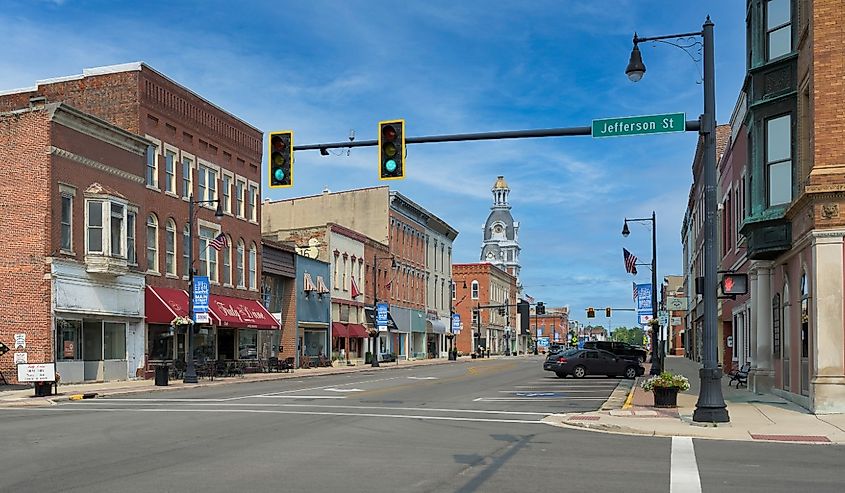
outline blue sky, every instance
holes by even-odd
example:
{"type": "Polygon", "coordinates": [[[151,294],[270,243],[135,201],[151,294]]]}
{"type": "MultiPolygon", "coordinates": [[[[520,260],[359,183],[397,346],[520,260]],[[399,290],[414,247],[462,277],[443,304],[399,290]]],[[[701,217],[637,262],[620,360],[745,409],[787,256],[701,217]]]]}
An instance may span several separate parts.
{"type": "MultiPolygon", "coordinates": [[[[648,73],[635,85],[624,76],[634,30],[644,36],[698,31],[708,13],[716,24],[717,120],[728,122],[744,77],[744,3],[739,0],[685,1],[663,0],[570,0],[519,2],[450,1],[374,2],[314,1],[232,2],[60,0],[6,0],[0,14],[0,90],[31,86],[36,80],[81,73],[82,69],[141,60],[264,131],[294,129],[296,144],[345,141],[353,128],[358,140],[375,139],[378,120],[404,117],[408,136],[589,125],[593,118],[683,111],[692,120],[703,111],[698,69],[682,50],[649,42],[641,46],[648,73]]],[[[521,223],[522,279],[528,293],[551,306],[570,305],[574,319],[585,321],[585,307],[632,307],[631,281],[650,282],[650,271],[643,266],[636,277],[625,273],[621,251],[624,246],[645,262],[651,261],[651,232],[646,225],[632,224],[629,238],[620,235],[624,217],[657,216],[658,275],[681,274],[683,264],[680,231],[691,181],[691,163],[696,141],[694,133],[593,140],[587,137],[409,145],[406,180],[390,184],[461,231],[454,247],[454,262],[478,262],[484,222],[492,202],[491,186],[499,174],[510,184],[514,217],[521,223]]],[[[263,196],[276,199],[378,185],[375,148],[358,148],[324,157],[313,151],[296,153],[295,188],[281,191],[265,188],[263,196]]],[[[634,315],[615,315],[613,325],[634,323],[634,315]]]]}

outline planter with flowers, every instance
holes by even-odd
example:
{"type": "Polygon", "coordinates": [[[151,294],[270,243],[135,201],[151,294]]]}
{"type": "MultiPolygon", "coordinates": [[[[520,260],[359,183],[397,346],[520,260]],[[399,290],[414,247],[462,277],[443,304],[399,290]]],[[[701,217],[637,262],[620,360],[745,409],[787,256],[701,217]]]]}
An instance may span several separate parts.
{"type": "Polygon", "coordinates": [[[671,408],[677,407],[677,395],[679,391],[684,391],[689,390],[690,386],[689,380],[684,376],[665,371],[658,375],[654,376],[642,382],[641,386],[644,390],[653,392],[654,396],[654,407],[671,408]]]}

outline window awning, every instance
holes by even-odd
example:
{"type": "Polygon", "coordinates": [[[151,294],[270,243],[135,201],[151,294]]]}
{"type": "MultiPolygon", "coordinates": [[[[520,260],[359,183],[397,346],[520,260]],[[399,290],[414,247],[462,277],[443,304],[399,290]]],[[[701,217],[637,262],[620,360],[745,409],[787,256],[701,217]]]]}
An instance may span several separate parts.
{"type": "Polygon", "coordinates": [[[336,337],[343,338],[348,337],[349,332],[346,324],[339,322],[332,322],[332,337],[336,337]]]}
{"type": "MultiPolygon", "coordinates": [[[[364,309],[366,318],[368,323],[375,327],[375,322],[372,307],[365,307],[364,309]]],[[[387,327],[389,331],[397,331],[399,330],[391,314],[388,310],[388,325],[387,327]]]]}
{"type": "Polygon", "coordinates": [[[426,321],[426,332],[431,333],[444,334],[446,331],[446,327],[444,323],[438,319],[431,319],[426,321]]]}
{"type": "Polygon", "coordinates": [[[146,322],[149,324],[158,324],[169,325],[176,317],[188,317],[188,295],[186,291],[172,288],[145,286],[145,310],[146,322]]]}
{"type": "Polygon", "coordinates": [[[282,325],[266,309],[261,303],[255,300],[250,300],[211,294],[209,302],[209,308],[215,324],[222,327],[245,328],[250,328],[270,330],[280,329],[282,325]]]}
{"type": "Polygon", "coordinates": [[[366,328],[361,324],[356,324],[350,323],[348,325],[349,337],[356,338],[366,338],[370,336],[366,328]]]}

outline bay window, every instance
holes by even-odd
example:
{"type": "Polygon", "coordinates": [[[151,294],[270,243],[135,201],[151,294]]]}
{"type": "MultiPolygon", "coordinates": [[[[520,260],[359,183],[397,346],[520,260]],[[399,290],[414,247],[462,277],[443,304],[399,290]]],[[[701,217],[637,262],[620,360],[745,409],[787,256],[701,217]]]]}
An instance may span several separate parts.
{"type": "Polygon", "coordinates": [[[768,175],[768,205],[772,206],[790,203],[792,199],[792,146],[791,115],[787,114],[767,120],[765,128],[766,138],[766,167],[768,175]]]}

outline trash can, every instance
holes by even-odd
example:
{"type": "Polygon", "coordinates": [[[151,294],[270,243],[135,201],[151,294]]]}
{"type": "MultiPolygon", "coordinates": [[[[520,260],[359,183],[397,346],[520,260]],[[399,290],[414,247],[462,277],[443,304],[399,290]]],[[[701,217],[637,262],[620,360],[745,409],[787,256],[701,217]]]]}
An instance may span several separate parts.
{"type": "Polygon", "coordinates": [[[35,396],[38,397],[43,397],[52,395],[52,388],[53,382],[45,381],[34,382],[35,396]]]}
{"type": "Polygon", "coordinates": [[[168,386],[169,369],[167,365],[160,365],[155,367],[155,386],[168,386]]]}

